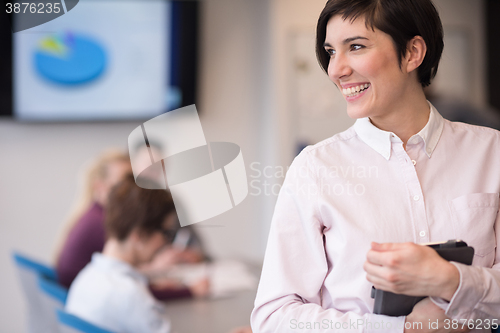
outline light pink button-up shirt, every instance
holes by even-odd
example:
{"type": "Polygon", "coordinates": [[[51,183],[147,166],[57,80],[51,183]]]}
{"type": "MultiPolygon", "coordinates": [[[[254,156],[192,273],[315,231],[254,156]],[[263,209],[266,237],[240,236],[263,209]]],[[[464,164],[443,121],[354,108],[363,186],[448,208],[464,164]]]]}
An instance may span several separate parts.
{"type": "Polygon", "coordinates": [[[473,265],[469,266],[455,263],[460,273],[460,285],[449,304],[440,299],[434,299],[452,319],[474,319],[474,325],[486,327],[484,319],[500,318],[500,241],[499,195],[500,191],[500,132],[492,129],[447,121],[431,106],[429,121],[421,131],[410,138],[405,151],[402,141],[395,134],[378,129],[366,118],[357,120],[354,126],[345,131],[306,149],[299,154],[291,165],[278,198],[273,218],[260,282],[251,321],[254,332],[403,332],[404,317],[392,317],[372,314],[374,301],[370,296],[371,285],[367,280],[363,266],[371,242],[405,242],[424,243],[460,239],[465,241],[476,250],[473,265]]]}

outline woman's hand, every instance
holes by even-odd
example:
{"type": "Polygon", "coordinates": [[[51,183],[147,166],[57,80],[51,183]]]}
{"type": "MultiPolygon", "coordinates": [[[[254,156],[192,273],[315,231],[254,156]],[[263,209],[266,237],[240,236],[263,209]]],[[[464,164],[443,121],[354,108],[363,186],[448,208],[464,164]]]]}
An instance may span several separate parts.
{"type": "Polygon", "coordinates": [[[165,247],[156,254],[150,262],[142,265],[138,267],[139,271],[149,277],[152,278],[159,274],[165,273],[169,269],[178,263],[178,251],[170,247],[165,247]]]}
{"type": "Polygon", "coordinates": [[[194,297],[201,298],[208,296],[210,292],[210,282],[208,278],[202,278],[188,287],[193,295],[194,297]]]}
{"type": "Polygon", "coordinates": [[[448,301],[450,301],[459,285],[460,277],[457,267],[440,257],[435,250],[427,246],[418,245],[413,243],[387,243],[381,244],[372,242],[372,247],[367,256],[367,260],[364,265],[364,269],[367,273],[367,280],[373,284],[375,288],[399,294],[404,294],[412,296],[431,296],[440,297],[448,301]]]}
{"type": "Polygon", "coordinates": [[[166,290],[164,289],[177,290],[182,289],[187,287],[190,291],[193,296],[199,298],[207,297],[210,293],[210,280],[206,277],[198,280],[193,283],[186,285],[181,281],[177,279],[167,279],[169,278],[156,279],[150,282],[151,288],[157,290],[166,290]]]}
{"type": "Polygon", "coordinates": [[[198,263],[203,261],[204,259],[203,253],[200,250],[187,248],[188,249],[182,250],[177,250],[177,262],[180,263],[198,263]]]}
{"type": "Polygon", "coordinates": [[[452,329],[451,319],[445,315],[445,312],[439,307],[432,302],[429,298],[426,298],[415,305],[412,312],[406,317],[404,333],[412,333],[416,332],[421,333],[465,333],[471,330],[465,324],[462,330],[462,323],[459,324],[457,329],[452,329]],[[430,323],[436,323],[438,326],[430,325],[430,323]],[[412,323],[411,328],[408,323],[412,323]]]}
{"type": "Polygon", "coordinates": [[[152,288],[153,289],[160,290],[169,289],[173,290],[177,289],[181,289],[185,287],[180,280],[176,279],[162,278],[159,279],[151,280],[150,284],[152,288]]]}

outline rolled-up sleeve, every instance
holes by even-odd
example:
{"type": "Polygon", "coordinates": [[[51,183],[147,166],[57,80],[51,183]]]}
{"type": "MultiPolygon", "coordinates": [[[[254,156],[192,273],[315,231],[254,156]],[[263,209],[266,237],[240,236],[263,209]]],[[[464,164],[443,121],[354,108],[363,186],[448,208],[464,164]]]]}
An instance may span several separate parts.
{"type": "Polygon", "coordinates": [[[500,319],[500,248],[498,245],[500,238],[500,211],[498,211],[494,229],[496,238],[495,260],[492,268],[484,267],[470,266],[458,263],[452,262],[457,268],[460,274],[460,281],[459,286],[449,303],[441,299],[437,299],[433,298],[433,301],[446,311],[446,314],[451,318],[459,320],[500,319]]]}

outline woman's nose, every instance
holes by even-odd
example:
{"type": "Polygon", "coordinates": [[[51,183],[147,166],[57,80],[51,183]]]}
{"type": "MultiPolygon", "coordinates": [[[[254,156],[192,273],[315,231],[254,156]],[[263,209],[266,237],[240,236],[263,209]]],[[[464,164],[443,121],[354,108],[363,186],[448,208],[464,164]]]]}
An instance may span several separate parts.
{"type": "Polygon", "coordinates": [[[334,57],[330,58],[330,60],[328,68],[328,75],[332,81],[336,81],[344,77],[348,76],[352,73],[352,69],[349,64],[348,59],[344,56],[340,54],[338,54],[334,57]]]}

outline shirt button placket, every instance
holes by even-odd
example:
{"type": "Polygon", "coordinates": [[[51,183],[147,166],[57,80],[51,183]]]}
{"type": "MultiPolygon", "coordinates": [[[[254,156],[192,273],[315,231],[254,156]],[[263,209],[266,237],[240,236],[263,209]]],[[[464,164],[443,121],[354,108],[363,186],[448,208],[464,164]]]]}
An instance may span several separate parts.
{"type": "Polygon", "coordinates": [[[406,171],[404,174],[408,176],[408,189],[411,197],[410,204],[412,207],[414,228],[416,237],[415,242],[420,243],[429,242],[429,232],[425,207],[424,197],[422,191],[421,185],[418,177],[416,168],[417,160],[415,154],[411,154],[413,150],[422,148],[416,142],[415,143],[407,145],[406,153],[410,162],[403,166],[406,171]]]}

